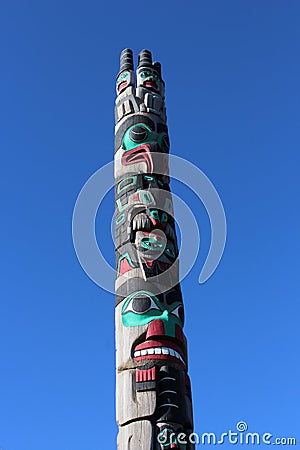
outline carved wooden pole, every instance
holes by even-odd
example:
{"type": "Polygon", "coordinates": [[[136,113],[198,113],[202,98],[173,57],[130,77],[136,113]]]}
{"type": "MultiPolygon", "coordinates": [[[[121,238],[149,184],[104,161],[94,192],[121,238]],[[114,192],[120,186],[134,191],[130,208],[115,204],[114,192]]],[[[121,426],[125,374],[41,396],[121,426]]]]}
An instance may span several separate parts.
{"type": "Polygon", "coordinates": [[[116,376],[118,439],[118,450],[141,450],[194,449],[188,438],[193,429],[192,407],[190,383],[187,373],[187,355],[186,340],[182,330],[184,323],[184,310],[178,272],[178,248],[173,215],[172,197],[169,186],[168,165],[169,142],[164,99],[164,83],[161,76],[161,64],[153,61],[151,53],[146,50],[140,51],[135,81],[132,50],[124,49],[120,58],[120,69],[116,84],[117,94],[115,112],[115,194],[116,202],[115,225],[116,267],[116,355],[117,372],[116,376]]]}

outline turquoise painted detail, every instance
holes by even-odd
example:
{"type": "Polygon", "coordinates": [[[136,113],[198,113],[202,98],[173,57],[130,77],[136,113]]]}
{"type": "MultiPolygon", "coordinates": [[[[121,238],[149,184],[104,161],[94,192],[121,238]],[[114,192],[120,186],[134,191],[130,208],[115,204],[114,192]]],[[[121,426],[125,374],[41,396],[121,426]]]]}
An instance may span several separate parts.
{"type": "Polygon", "coordinates": [[[158,210],[152,209],[154,210],[151,210],[149,214],[150,214],[150,215],[153,219],[158,221],[159,222],[160,222],[160,218],[158,210]]]}
{"type": "Polygon", "coordinates": [[[115,224],[116,222],[116,226],[117,225],[121,224],[124,220],[125,218],[125,214],[124,213],[120,214],[119,216],[117,216],[116,220],[115,224]]]}
{"type": "Polygon", "coordinates": [[[121,83],[119,82],[126,80],[128,78],[129,74],[129,72],[127,71],[123,72],[122,72],[117,79],[117,83],[121,83]]]}
{"type": "Polygon", "coordinates": [[[158,248],[163,248],[164,246],[164,242],[158,242],[155,238],[147,237],[145,238],[143,238],[141,242],[142,246],[143,247],[148,250],[155,250],[158,248]]]}
{"type": "Polygon", "coordinates": [[[151,203],[153,200],[152,195],[148,192],[142,192],[141,195],[142,199],[141,200],[145,203],[151,203]]]}
{"type": "Polygon", "coordinates": [[[157,141],[161,148],[163,148],[162,143],[162,141],[165,136],[167,137],[167,133],[165,132],[163,132],[159,134],[157,141]]]}
{"type": "Polygon", "coordinates": [[[168,213],[167,215],[164,211],[162,214],[161,220],[161,224],[162,223],[168,222],[168,213]]]}
{"type": "Polygon", "coordinates": [[[144,69],[139,72],[139,76],[143,79],[145,80],[143,82],[144,84],[146,80],[154,80],[156,83],[158,88],[160,87],[161,81],[157,73],[154,71],[148,69],[144,69]]]}
{"type": "Polygon", "coordinates": [[[131,267],[133,268],[135,267],[131,260],[131,259],[128,252],[127,252],[120,256],[120,257],[118,261],[117,272],[118,273],[120,273],[120,266],[121,262],[123,259],[127,259],[128,262],[131,267]]]}
{"type": "Polygon", "coordinates": [[[131,176],[121,180],[122,181],[118,184],[117,191],[119,193],[120,193],[129,187],[135,185],[137,181],[137,176],[131,176]]]}
{"type": "Polygon", "coordinates": [[[142,70],[139,74],[141,77],[142,78],[150,78],[155,80],[155,81],[159,80],[158,74],[152,71],[145,69],[146,70],[142,70]]]}
{"type": "Polygon", "coordinates": [[[121,200],[119,198],[116,202],[119,210],[120,212],[128,208],[129,204],[128,206],[128,203],[124,205],[121,204],[121,200]]]}
{"type": "Polygon", "coordinates": [[[127,129],[122,140],[122,149],[126,151],[128,151],[140,146],[140,145],[145,144],[152,142],[157,142],[162,149],[162,141],[163,137],[168,135],[164,132],[160,133],[157,138],[156,140],[154,137],[153,132],[148,126],[143,123],[139,123],[133,125],[127,129]],[[130,135],[130,131],[137,126],[144,128],[147,132],[147,137],[144,141],[137,143],[131,140],[130,135]]]}
{"type": "Polygon", "coordinates": [[[152,209],[149,214],[150,214],[151,217],[156,220],[160,223],[163,223],[161,224],[168,222],[168,214],[164,212],[161,212],[155,209],[152,209]]]}
{"type": "Polygon", "coordinates": [[[172,256],[170,257],[175,258],[176,254],[175,256],[175,250],[173,244],[169,243],[167,243],[166,247],[164,252],[169,256],[172,256]]]}
{"type": "MultiPolygon", "coordinates": [[[[122,308],[122,322],[125,327],[147,325],[152,321],[158,319],[162,320],[164,322],[165,332],[169,337],[175,337],[175,324],[178,324],[181,328],[183,325],[179,317],[178,310],[182,303],[180,302],[176,302],[169,306],[163,307],[157,297],[148,291],[138,291],[128,296],[122,308]],[[135,311],[133,301],[134,303],[135,298],[141,296],[148,297],[150,301],[150,305],[148,309],[144,311],[135,311]]],[[[140,301],[136,299],[137,302],[140,301]]]]}
{"type": "Polygon", "coordinates": [[[146,125],[142,123],[140,123],[132,126],[127,129],[122,141],[122,148],[127,151],[146,143],[153,142],[154,140],[152,130],[146,125]],[[143,128],[147,131],[147,139],[146,139],[141,143],[137,143],[132,141],[130,137],[130,133],[131,129],[136,128],[134,127],[139,126],[143,128]]]}

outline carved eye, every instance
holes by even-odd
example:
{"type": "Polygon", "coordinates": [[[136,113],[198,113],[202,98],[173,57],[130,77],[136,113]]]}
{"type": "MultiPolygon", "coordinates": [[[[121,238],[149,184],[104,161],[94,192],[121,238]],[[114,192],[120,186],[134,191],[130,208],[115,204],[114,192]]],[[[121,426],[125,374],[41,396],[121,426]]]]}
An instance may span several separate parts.
{"type": "Polygon", "coordinates": [[[117,79],[117,83],[118,83],[127,78],[129,74],[130,73],[126,71],[122,73],[121,73],[117,79]]]}
{"type": "Polygon", "coordinates": [[[151,72],[147,70],[144,70],[140,72],[140,76],[143,78],[146,78],[150,76],[151,74],[151,72]]]}
{"type": "Polygon", "coordinates": [[[148,136],[148,130],[144,127],[140,125],[137,125],[130,130],[129,135],[129,136],[132,141],[136,143],[140,143],[146,140],[148,136]]]}
{"type": "Polygon", "coordinates": [[[137,314],[144,314],[153,309],[160,310],[160,309],[150,295],[144,293],[142,294],[138,294],[133,297],[132,298],[127,305],[123,313],[129,312],[129,311],[133,312],[137,314]]]}
{"type": "Polygon", "coordinates": [[[150,216],[155,220],[160,221],[160,218],[158,210],[151,210],[150,212],[150,216]]]}
{"type": "Polygon", "coordinates": [[[178,306],[172,311],[170,312],[174,315],[179,318],[183,326],[184,322],[184,310],[183,305],[180,305],[178,306]]]}
{"type": "Polygon", "coordinates": [[[159,242],[158,241],[154,239],[144,238],[142,241],[142,246],[147,249],[152,250],[156,250],[157,248],[161,248],[163,247],[163,243],[159,242]]]}

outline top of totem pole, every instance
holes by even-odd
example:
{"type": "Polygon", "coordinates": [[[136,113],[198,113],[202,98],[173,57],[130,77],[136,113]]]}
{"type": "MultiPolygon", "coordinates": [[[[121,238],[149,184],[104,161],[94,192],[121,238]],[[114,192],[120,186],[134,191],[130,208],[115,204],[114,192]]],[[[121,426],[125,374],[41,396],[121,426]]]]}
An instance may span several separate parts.
{"type": "Polygon", "coordinates": [[[117,125],[126,115],[138,112],[158,115],[165,123],[166,117],[164,99],[164,94],[165,84],[162,78],[161,65],[158,61],[153,62],[151,51],[143,49],[138,56],[138,61],[135,75],[134,66],[133,53],[131,49],[125,48],[120,55],[120,69],[116,81],[116,91],[117,95],[115,117],[117,125]]]}

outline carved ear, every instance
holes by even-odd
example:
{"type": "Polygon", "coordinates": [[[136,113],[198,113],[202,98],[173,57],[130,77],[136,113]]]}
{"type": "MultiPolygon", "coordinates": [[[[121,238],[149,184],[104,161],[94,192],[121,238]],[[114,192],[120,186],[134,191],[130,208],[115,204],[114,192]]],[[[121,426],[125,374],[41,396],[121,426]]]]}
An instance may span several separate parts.
{"type": "Polygon", "coordinates": [[[160,79],[162,79],[161,64],[158,62],[154,62],[153,64],[153,68],[155,69],[158,74],[160,79]]]}

